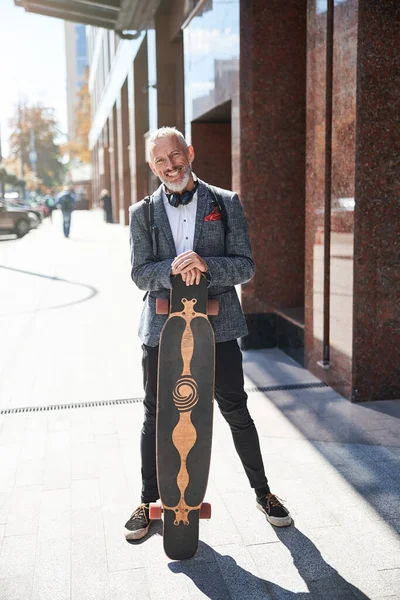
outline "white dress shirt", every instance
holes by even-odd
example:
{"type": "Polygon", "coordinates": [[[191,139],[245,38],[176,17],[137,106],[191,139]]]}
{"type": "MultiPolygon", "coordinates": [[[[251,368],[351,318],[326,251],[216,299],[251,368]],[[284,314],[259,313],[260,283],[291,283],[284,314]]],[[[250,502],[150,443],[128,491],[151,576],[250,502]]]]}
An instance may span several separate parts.
{"type": "Polygon", "coordinates": [[[177,208],[170,205],[164,189],[163,190],[163,199],[166,212],[168,217],[177,254],[178,255],[188,250],[193,250],[193,246],[197,207],[197,195],[198,191],[197,189],[190,203],[186,205],[179,205],[177,208]]]}

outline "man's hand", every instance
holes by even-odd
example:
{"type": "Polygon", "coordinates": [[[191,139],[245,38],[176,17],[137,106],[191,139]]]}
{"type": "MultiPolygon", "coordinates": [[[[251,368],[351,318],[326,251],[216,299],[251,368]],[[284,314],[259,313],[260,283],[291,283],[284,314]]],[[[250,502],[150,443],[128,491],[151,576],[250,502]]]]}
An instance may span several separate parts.
{"type": "Polygon", "coordinates": [[[174,275],[181,274],[182,276],[190,271],[195,268],[202,272],[208,272],[208,267],[205,261],[196,253],[192,249],[177,256],[174,260],[172,264],[172,268],[171,272],[173,276],[174,275]]]}
{"type": "Polygon", "coordinates": [[[201,279],[202,273],[200,270],[195,267],[196,268],[194,268],[187,272],[182,274],[182,278],[184,282],[185,282],[187,286],[196,284],[197,285],[199,284],[201,279]]]}

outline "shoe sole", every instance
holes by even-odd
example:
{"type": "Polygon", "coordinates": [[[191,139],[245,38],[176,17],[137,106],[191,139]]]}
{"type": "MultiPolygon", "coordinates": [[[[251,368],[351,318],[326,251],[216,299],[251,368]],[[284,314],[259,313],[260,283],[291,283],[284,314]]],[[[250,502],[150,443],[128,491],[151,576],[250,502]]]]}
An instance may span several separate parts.
{"type": "Polygon", "coordinates": [[[291,525],[293,521],[291,516],[292,515],[288,514],[287,517],[278,518],[280,517],[275,517],[268,515],[268,514],[261,505],[257,502],[256,507],[265,515],[267,519],[270,524],[276,527],[286,527],[291,525]]]}
{"type": "Polygon", "coordinates": [[[149,525],[145,528],[138,530],[134,531],[126,530],[125,536],[126,540],[138,540],[144,538],[148,533],[151,523],[149,523],[149,525]]]}

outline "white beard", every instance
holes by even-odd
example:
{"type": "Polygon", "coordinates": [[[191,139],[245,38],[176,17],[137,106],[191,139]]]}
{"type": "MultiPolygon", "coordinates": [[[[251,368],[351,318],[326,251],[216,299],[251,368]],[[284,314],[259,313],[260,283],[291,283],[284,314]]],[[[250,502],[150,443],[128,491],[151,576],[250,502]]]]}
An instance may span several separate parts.
{"type": "Polygon", "coordinates": [[[184,169],[182,180],[178,182],[170,182],[168,179],[160,178],[169,191],[174,192],[179,192],[183,191],[186,187],[189,181],[191,174],[191,168],[188,164],[184,169]]]}

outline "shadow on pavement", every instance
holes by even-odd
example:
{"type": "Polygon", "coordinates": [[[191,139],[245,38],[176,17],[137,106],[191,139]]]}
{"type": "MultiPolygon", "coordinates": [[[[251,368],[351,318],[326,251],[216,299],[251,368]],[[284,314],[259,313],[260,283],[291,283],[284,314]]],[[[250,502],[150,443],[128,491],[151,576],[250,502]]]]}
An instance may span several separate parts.
{"type": "MultiPolygon", "coordinates": [[[[317,547],[300,531],[294,527],[274,530],[284,546],[289,550],[294,565],[307,587],[308,591],[295,592],[280,586],[268,580],[256,576],[238,565],[236,561],[229,555],[220,554],[203,542],[199,542],[199,553],[205,556],[205,560],[195,558],[185,561],[168,563],[169,569],[176,574],[183,574],[190,578],[205,597],[211,600],[229,600],[234,597],[255,600],[269,599],[276,600],[371,600],[363,592],[343,578],[336,570],[325,561],[317,547]],[[235,591],[231,595],[230,590],[235,591]]],[[[285,564],[280,566],[280,573],[284,572],[286,566],[290,568],[292,563],[289,559],[285,564]]],[[[275,566],[271,565],[271,571],[275,566]]]]}
{"type": "Polygon", "coordinates": [[[18,314],[25,314],[33,312],[39,312],[69,307],[90,300],[98,294],[98,290],[92,286],[80,282],[76,282],[57,277],[11,267],[0,265],[0,269],[11,271],[23,274],[51,280],[57,282],[85,288],[91,292],[83,298],[62,304],[40,308],[35,308],[34,311],[30,310],[17,313],[11,313],[2,316],[8,316],[18,314]]]}

